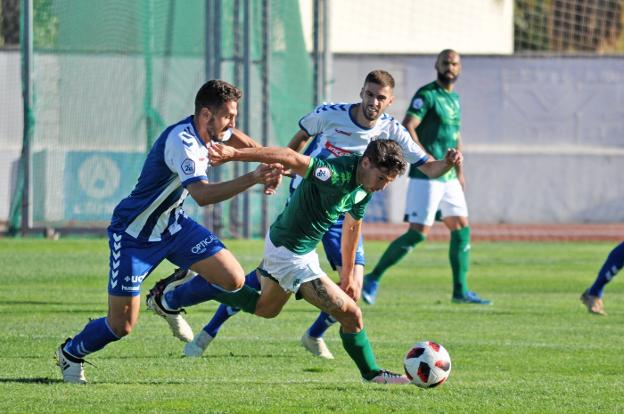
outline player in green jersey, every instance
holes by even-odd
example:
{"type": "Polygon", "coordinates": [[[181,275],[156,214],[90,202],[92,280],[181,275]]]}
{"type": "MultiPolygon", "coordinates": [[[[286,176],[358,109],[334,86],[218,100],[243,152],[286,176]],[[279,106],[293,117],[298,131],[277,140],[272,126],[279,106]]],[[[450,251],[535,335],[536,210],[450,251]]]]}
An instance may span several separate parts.
{"type": "MultiPolygon", "coordinates": [[[[364,301],[369,304],[375,304],[380,279],[387,269],[396,264],[419,243],[427,238],[437,212],[440,212],[442,220],[451,233],[449,256],[453,279],[453,288],[452,301],[456,303],[491,304],[491,301],[483,299],[468,289],[467,278],[469,264],[470,236],[467,206],[464,191],[464,175],[461,163],[439,178],[431,179],[416,168],[411,168],[409,173],[410,181],[406,204],[405,220],[410,223],[409,230],[391,243],[372,272],[366,275],[362,295],[364,301]]],[[[460,56],[455,50],[445,49],[438,55],[435,65],[438,79],[422,87],[414,95],[403,122],[413,139],[435,158],[442,156],[450,149],[461,149],[460,129],[461,119],[461,109],[458,95],[453,89],[461,70],[460,56]]]]}
{"type": "MultiPolygon", "coordinates": [[[[371,346],[363,326],[362,313],[354,299],[359,297],[361,288],[354,273],[355,254],[365,210],[373,192],[382,190],[399,175],[405,171],[407,165],[400,147],[395,141],[381,139],[370,142],[363,155],[352,155],[325,160],[301,154],[290,149],[277,147],[238,150],[217,144],[210,148],[210,158],[213,165],[233,160],[278,163],[304,178],[303,182],[294,192],[288,204],[272,225],[266,237],[262,264],[258,271],[261,276],[261,292],[243,299],[238,295],[235,301],[223,301],[210,283],[198,276],[182,283],[171,279],[154,288],[150,294],[154,296],[154,301],[165,310],[178,311],[184,306],[189,306],[213,298],[262,317],[271,318],[277,316],[293,293],[334,317],[341,325],[340,335],[345,349],[357,366],[363,379],[374,383],[403,384],[410,382],[407,377],[381,369],[377,366],[371,346]],[[335,284],[321,268],[315,248],[327,230],[345,212],[342,243],[343,264],[340,274],[340,285],[335,284]]],[[[450,165],[461,164],[461,153],[450,150],[444,160],[450,165]]]]}

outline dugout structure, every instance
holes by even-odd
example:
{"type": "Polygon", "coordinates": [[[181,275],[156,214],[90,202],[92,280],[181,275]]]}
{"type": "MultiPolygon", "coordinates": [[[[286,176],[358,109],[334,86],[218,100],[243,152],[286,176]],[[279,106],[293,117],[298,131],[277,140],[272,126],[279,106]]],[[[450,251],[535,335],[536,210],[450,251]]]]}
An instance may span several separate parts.
{"type": "MultiPolygon", "coordinates": [[[[82,229],[103,228],[108,222],[114,206],[133,189],[146,153],[165,127],[193,113],[195,92],[206,80],[216,78],[230,81],[243,89],[245,95],[239,104],[238,126],[265,145],[286,145],[297,128],[296,120],[314,107],[314,96],[312,58],[305,46],[298,3],[273,0],[139,0],[130,2],[123,0],[22,0],[21,41],[24,114],[23,148],[10,216],[10,228],[14,231],[51,227],[82,229]]],[[[247,236],[263,234],[268,222],[284,204],[285,191],[267,201],[259,187],[230,201],[208,209],[199,209],[189,197],[185,203],[185,211],[223,236],[247,236]]],[[[212,180],[226,180],[250,170],[254,165],[233,164],[210,170],[212,180]]]]}

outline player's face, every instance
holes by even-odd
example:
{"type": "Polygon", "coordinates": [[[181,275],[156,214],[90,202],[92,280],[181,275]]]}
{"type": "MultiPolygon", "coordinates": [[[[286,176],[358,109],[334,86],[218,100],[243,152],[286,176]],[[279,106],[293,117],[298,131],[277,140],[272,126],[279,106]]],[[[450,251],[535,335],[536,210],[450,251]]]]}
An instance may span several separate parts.
{"type": "Polygon", "coordinates": [[[386,108],[393,102],[393,89],[389,86],[382,86],[378,84],[369,82],[364,85],[361,91],[360,95],[362,99],[361,106],[363,116],[369,121],[375,121],[384,113],[386,108]]]}
{"type": "Polygon", "coordinates": [[[362,168],[362,173],[359,184],[368,192],[374,192],[383,190],[392,182],[397,178],[397,174],[389,172],[386,168],[379,168],[370,162],[368,158],[364,157],[361,164],[362,168]]]}
{"type": "Polygon", "coordinates": [[[437,61],[435,67],[438,73],[438,80],[445,84],[450,84],[454,83],[457,79],[461,71],[461,64],[459,55],[456,53],[447,53],[440,56],[437,61]]]}
{"type": "Polygon", "coordinates": [[[222,105],[212,114],[210,119],[207,124],[207,132],[211,139],[211,140],[222,142],[224,133],[229,129],[236,127],[237,105],[237,101],[228,101],[222,105]]]}

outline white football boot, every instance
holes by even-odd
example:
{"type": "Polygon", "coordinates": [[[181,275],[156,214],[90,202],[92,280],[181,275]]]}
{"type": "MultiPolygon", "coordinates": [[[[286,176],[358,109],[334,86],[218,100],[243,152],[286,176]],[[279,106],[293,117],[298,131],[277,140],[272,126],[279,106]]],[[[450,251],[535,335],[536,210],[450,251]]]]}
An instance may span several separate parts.
{"type": "Polygon", "coordinates": [[[184,342],[189,342],[193,340],[193,332],[191,327],[181,314],[185,312],[184,309],[170,310],[165,309],[162,304],[162,298],[165,293],[170,291],[180,285],[186,282],[196,275],[194,271],[183,269],[176,269],[173,274],[157,282],[147,295],[146,300],[147,307],[155,313],[165,319],[168,324],[171,331],[174,336],[184,342]]]}
{"type": "Polygon", "coordinates": [[[304,348],[311,353],[316,356],[330,360],[335,358],[328,348],[323,338],[321,337],[317,338],[310,336],[308,332],[306,331],[301,338],[301,343],[304,348]]]}
{"type": "Polygon", "coordinates": [[[64,382],[78,384],[88,384],[84,373],[84,360],[79,358],[74,357],[66,353],[63,349],[66,343],[72,339],[68,338],[65,342],[58,347],[55,353],[56,362],[60,369],[64,382]]]}
{"type": "Polygon", "coordinates": [[[201,357],[204,352],[208,346],[212,341],[215,338],[207,333],[202,329],[193,339],[192,341],[185,344],[184,349],[184,356],[193,358],[201,357]]]}

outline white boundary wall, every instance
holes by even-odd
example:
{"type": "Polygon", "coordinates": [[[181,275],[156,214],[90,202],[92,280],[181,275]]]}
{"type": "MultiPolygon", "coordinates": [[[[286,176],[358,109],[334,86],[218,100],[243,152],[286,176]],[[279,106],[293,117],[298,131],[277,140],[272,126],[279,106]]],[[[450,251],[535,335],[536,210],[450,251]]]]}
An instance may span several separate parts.
{"type": "MultiPolygon", "coordinates": [[[[456,87],[462,104],[462,131],[465,147],[468,204],[472,221],[482,223],[559,223],[624,221],[624,181],[621,170],[624,165],[624,58],[536,58],[463,56],[463,72],[456,87]]],[[[395,102],[389,112],[401,121],[409,102],[418,87],[433,80],[435,56],[373,55],[335,55],[334,61],[333,101],[357,101],[363,79],[370,70],[381,68],[390,71],[396,79],[395,102]]],[[[401,221],[404,213],[403,200],[406,184],[404,180],[391,186],[389,215],[392,222],[401,221]]]]}
{"type": "MultiPolygon", "coordinates": [[[[472,222],[478,223],[527,223],[544,222],[563,223],[624,221],[624,181],[621,170],[624,165],[624,58],[532,58],[463,56],[464,71],[456,87],[462,99],[468,200],[472,222]]],[[[357,101],[363,78],[372,69],[383,68],[392,72],[397,81],[396,100],[389,113],[401,120],[410,99],[417,87],[434,79],[433,56],[335,55],[334,63],[333,101],[357,101]]],[[[0,88],[3,92],[0,102],[0,221],[7,221],[22,137],[22,105],[19,69],[19,53],[2,51],[0,55],[0,88]]],[[[389,217],[392,221],[401,221],[403,214],[403,198],[406,181],[391,185],[389,217]]]]}

